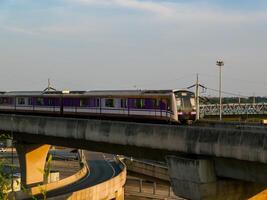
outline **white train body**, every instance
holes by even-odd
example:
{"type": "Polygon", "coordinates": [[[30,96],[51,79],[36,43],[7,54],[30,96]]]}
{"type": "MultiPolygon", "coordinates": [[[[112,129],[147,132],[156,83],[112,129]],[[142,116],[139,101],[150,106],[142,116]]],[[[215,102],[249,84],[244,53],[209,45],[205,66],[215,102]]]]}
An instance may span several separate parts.
{"type": "Polygon", "coordinates": [[[35,114],[42,114],[72,116],[104,117],[109,118],[145,119],[175,122],[183,121],[178,118],[184,116],[183,120],[194,119],[195,115],[194,98],[195,98],[193,93],[188,91],[182,90],[131,90],[127,91],[123,90],[117,90],[115,91],[72,91],[68,93],[58,92],[4,92],[0,93],[0,112],[5,112],[35,114]]]}

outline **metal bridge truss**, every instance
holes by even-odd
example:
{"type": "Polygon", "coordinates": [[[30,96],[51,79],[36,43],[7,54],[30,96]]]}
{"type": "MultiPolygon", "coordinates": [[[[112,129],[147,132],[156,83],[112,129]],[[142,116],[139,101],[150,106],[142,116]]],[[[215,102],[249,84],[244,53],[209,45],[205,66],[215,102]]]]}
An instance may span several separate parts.
{"type": "MultiPolygon", "coordinates": [[[[238,104],[223,104],[222,107],[223,107],[222,110],[223,115],[263,115],[267,114],[267,103],[263,103],[247,104],[240,104],[236,103],[238,104]]],[[[200,105],[200,114],[203,116],[207,115],[212,116],[219,115],[220,104],[209,104],[207,105],[200,105]]]]}

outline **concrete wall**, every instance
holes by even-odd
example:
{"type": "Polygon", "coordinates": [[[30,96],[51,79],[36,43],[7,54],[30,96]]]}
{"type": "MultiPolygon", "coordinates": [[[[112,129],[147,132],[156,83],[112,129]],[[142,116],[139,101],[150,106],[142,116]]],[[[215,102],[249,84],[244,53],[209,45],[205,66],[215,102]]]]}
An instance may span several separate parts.
{"type": "Polygon", "coordinates": [[[89,200],[87,199],[94,200],[98,200],[103,199],[107,200],[111,199],[118,200],[124,200],[124,186],[126,182],[126,167],[121,163],[120,162],[120,167],[122,171],[116,176],[107,181],[104,182],[88,188],[74,192],[73,193],[64,195],[64,196],[68,197],[64,199],[73,200],[89,200]]]}
{"type": "MultiPolygon", "coordinates": [[[[191,154],[203,155],[230,158],[267,163],[267,135],[266,130],[260,131],[245,130],[237,128],[228,129],[219,128],[180,126],[172,125],[139,124],[135,123],[98,120],[56,118],[46,117],[10,115],[0,115],[0,130],[5,131],[12,131],[18,133],[27,133],[39,136],[46,136],[64,138],[71,140],[76,139],[91,142],[106,144],[112,144],[114,148],[116,145],[140,147],[148,149],[155,149],[172,152],[181,152],[191,154]]],[[[101,148],[105,151],[105,144],[101,148]]],[[[43,141],[48,143],[53,141],[43,141]]],[[[121,151],[121,154],[126,153],[121,151]]]]}
{"type": "MultiPolygon", "coordinates": [[[[262,185],[234,180],[218,180],[217,172],[221,176],[232,177],[239,179],[246,177],[245,170],[235,176],[235,172],[238,172],[238,164],[231,172],[231,165],[223,163],[218,167],[209,158],[215,159],[215,157],[247,161],[252,162],[252,167],[257,163],[262,163],[264,166],[267,162],[267,133],[266,129],[257,128],[253,129],[236,126],[224,128],[223,126],[215,127],[165,125],[147,124],[98,120],[46,117],[10,115],[0,115],[0,130],[8,132],[12,131],[16,140],[30,141],[35,143],[41,141],[48,144],[54,144],[70,146],[75,144],[80,147],[91,150],[98,150],[103,152],[116,153],[131,156],[138,156],[152,159],[156,156],[160,156],[164,159],[166,155],[180,155],[182,154],[195,155],[196,159],[183,159],[178,162],[169,161],[170,175],[171,181],[177,195],[183,194],[185,197],[193,199],[219,199],[242,199],[243,194],[251,194],[262,189],[262,185]],[[206,158],[200,160],[196,157],[202,157],[206,158]],[[232,198],[226,196],[232,194],[232,198]],[[226,173],[222,173],[225,168],[226,173]],[[236,190],[241,191],[236,194],[236,190]],[[191,194],[195,196],[185,196],[191,194]]],[[[257,174],[252,180],[258,181],[257,174]]],[[[265,172],[264,167],[262,172],[265,172]]]]}
{"type": "Polygon", "coordinates": [[[137,160],[125,158],[124,161],[127,167],[127,170],[130,171],[140,174],[141,174],[155,178],[166,181],[170,181],[169,175],[168,172],[168,167],[166,166],[159,165],[141,161],[137,160]]]}
{"type": "Polygon", "coordinates": [[[171,178],[171,183],[174,190],[174,193],[178,195],[187,199],[200,200],[226,200],[234,200],[241,199],[239,200],[247,199],[252,196],[265,189],[265,186],[263,185],[250,182],[236,180],[217,177],[215,172],[214,161],[201,158],[203,159],[191,159],[183,157],[172,156],[168,156],[167,158],[169,170],[169,174],[171,178]]]}
{"type": "Polygon", "coordinates": [[[267,186],[267,168],[266,164],[256,162],[242,161],[234,159],[216,158],[213,159],[213,160],[215,168],[216,176],[223,177],[231,178],[239,180],[254,182],[260,183],[267,186]]]}

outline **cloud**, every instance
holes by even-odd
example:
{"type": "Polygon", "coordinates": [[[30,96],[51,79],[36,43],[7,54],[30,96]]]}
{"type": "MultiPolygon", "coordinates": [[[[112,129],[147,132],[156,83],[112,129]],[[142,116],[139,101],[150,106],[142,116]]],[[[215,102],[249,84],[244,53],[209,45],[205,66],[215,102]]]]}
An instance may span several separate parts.
{"type": "Polygon", "coordinates": [[[175,11],[169,6],[162,3],[158,3],[151,1],[128,0],[127,0],[68,0],[70,1],[78,3],[86,4],[91,5],[95,5],[114,6],[119,6],[127,8],[132,9],[149,12],[156,14],[162,17],[169,17],[173,15],[175,11]]]}
{"type": "Polygon", "coordinates": [[[0,29],[10,32],[21,34],[29,35],[31,36],[39,34],[37,32],[30,29],[20,27],[16,26],[3,26],[1,27],[0,28],[0,29]]]}
{"type": "MultiPolygon", "coordinates": [[[[121,7],[125,9],[132,9],[148,13],[156,16],[156,22],[158,18],[167,20],[161,21],[161,24],[157,24],[157,26],[175,23],[177,25],[193,29],[195,26],[200,27],[213,25],[224,26],[234,25],[241,23],[247,24],[267,22],[267,12],[263,10],[253,10],[249,11],[239,10],[235,11],[211,5],[202,5],[198,3],[183,3],[176,1],[128,0],[62,0],[67,3],[92,6],[93,8],[96,6],[112,8],[115,7],[121,7]]],[[[69,10],[70,6],[64,5],[65,10],[60,7],[49,7],[46,12],[39,13],[42,15],[46,14],[52,17],[44,24],[38,24],[34,26],[29,22],[32,20],[19,19],[11,23],[7,20],[10,17],[6,17],[0,14],[0,27],[2,25],[2,30],[20,34],[35,35],[44,35],[49,34],[62,35],[78,35],[90,33],[97,35],[97,32],[111,32],[118,27],[118,21],[125,25],[129,17],[121,18],[120,9],[117,14],[115,12],[113,17],[107,18],[100,13],[95,16],[88,13],[81,13],[78,7],[73,10],[69,10]]],[[[141,15],[134,15],[134,18],[130,18],[129,20],[135,20],[138,22],[148,20],[141,15]]],[[[128,15],[123,12],[122,15],[128,15]]],[[[151,21],[149,18],[149,24],[151,21]]]]}
{"type": "Polygon", "coordinates": [[[144,1],[138,0],[68,0],[66,1],[82,4],[89,5],[112,6],[117,6],[152,13],[159,17],[168,19],[172,21],[193,21],[216,22],[236,23],[243,22],[253,22],[261,20],[267,20],[267,14],[266,9],[263,8],[259,10],[257,9],[245,10],[240,8],[232,9],[228,9],[221,6],[221,7],[216,4],[210,4],[198,2],[193,3],[190,1],[186,2],[176,1],[156,1],[148,0],[144,1]]]}

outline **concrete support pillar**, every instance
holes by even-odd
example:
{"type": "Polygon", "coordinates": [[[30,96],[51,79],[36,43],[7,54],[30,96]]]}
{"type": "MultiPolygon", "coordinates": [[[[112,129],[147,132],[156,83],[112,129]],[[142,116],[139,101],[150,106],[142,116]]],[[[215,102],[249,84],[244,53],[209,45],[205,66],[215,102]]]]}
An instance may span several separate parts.
{"type": "Polygon", "coordinates": [[[142,193],[142,190],[143,182],[141,178],[139,181],[139,192],[142,193]]]}
{"type": "Polygon", "coordinates": [[[264,186],[250,182],[238,180],[217,177],[215,172],[214,161],[207,159],[196,159],[181,157],[171,156],[167,156],[166,158],[168,166],[169,174],[174,193],[178,196],[188,199],[195,200],[226,200],[247,199],[262,190],[263,190],[264,186]]]}
{"type": "Polygon", "coordinates": [[[116,195],[115,200],[124,200],[124,188],[122,188],[116,192],[116,195]]]}
{"type": "Polygon", "coordinates": [[[155,181],[153,184],[153,195],[156,195],[156,192],[157,186],[155,181]]]}
{"type": "Polygon", "coordinates": [[[168,195],[168,197],[171,197],[172,188],[173,187],[169,186],[168,195]]]}
{"type": "Polygon", "coordinates": [[[16,147],[17,152],[20,164],[21,174],[21,181],[23,186],[26,187],[35,185],[39,183],[43,183],[44,179],[44,172],[46,160],[47,155],[50,148],[50,145],[42,144],[34,144],[20,143],[16,143],[15,147],[16,147]]]}
{"type": "Polygon", "coordinates": [[[216,192],[214,189],[214,184],[212,184],[216,182],[216,177],[213,162],[208,160],[197,160],[180,157],[172,156],[168,156],[166,157],[168,165],[169,174],[174,193],[178,196],[183,197],[187,199],[194,199],[198,200],[208,196],[213,196],[216,192]]]}

